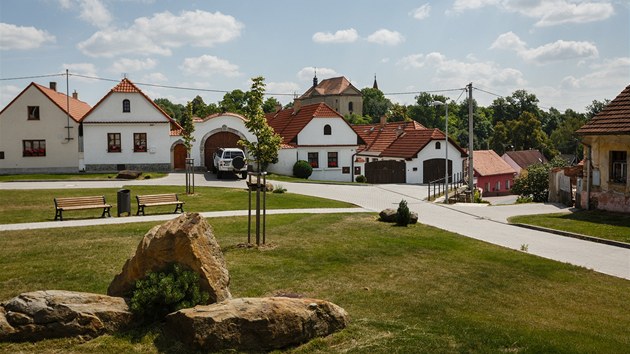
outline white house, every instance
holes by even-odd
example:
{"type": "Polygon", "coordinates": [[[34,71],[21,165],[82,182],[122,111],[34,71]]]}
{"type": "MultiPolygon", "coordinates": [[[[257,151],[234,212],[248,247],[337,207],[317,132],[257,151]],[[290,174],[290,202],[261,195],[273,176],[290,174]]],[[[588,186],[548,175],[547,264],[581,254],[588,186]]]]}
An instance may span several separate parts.
{"type": "Polygon", "coordinates": [[[318,103],[304,106],[297,105],[293,108],[282,110],[267,115],[268,123],[283,139],[278,162],[267,167],[269,172],[287,175],[293,175],[293,165],[299,160],[304,160],[309,162],[314,169],[310,179],[337,181],[353,181],[352,168],[353,158],[361,141],[354,130],[340,114],[324,103],[318,103]]]}
{"type": "Polygon", "coordinates": [[[85,166],[87,171],[114,171],[128,169],[147,171],[169,171],[175,167],[177,135],[181,131],[181,127],[128,79],[124,78],[120,83],[113,88],[84,116],[82,121],[85,145],[85,166]]]}
{"type": "Polygon", "coordinates": [[[446,146],[448,146],[448,170],[451,181],[457,176],[462,176],[466,156],[466,152],[449,138],[447,143],[444,133],[438,129],[429,129],[414,121],[408,122],[395,122],[353,126],[354,130],[365,143],[360,148],[354,162],[354,174],[365,174],[369,183],[408,183],[423,184],[444,178],[446,165],[446,146]]]}
{"type": "Polygon", "coordinates": [[[51,82],[49,88],[35,83],[30,84],[12,101],[0,112],[0,174],[37,173],[70,173],[79,171],[81,164],[79,122],[91,107],[86,103],[79,100],[76,91],[71,97],[56,91],[56,82],[51,82]]]}

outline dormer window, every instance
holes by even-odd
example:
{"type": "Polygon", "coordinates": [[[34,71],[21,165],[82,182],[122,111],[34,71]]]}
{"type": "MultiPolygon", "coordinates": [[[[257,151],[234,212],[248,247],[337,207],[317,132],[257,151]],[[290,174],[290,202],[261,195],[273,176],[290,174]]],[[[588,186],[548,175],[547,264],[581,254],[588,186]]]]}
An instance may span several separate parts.
{"type": "Polygon", "coordinates": [[[439,141],[435,143],[435,149],[437,150],[441,149],[441,144],[439,141]]]}
{"type": "Polygon", "coordinates": [[[326,124],[324,127],[324,135],[331,135],[332,133],[332,129],[330,125],[326,124]]]}
{"type": "Polygon", "coordinates": [[[122,103],[123,113],[129,113],[131,111],[130,106],[130,100],[128,99],[124,99],[122,103]]]}

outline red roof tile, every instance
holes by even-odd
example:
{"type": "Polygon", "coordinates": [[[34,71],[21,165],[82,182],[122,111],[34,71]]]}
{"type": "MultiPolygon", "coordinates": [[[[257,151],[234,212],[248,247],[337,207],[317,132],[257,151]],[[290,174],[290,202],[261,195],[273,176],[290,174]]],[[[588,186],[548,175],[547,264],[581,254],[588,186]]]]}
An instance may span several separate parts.
{"type": "Polygon", "coordinates": [[[497,154],[492,150],[481,150],[473,152],[474,160],[473,166],[474,170],[478,175],[483,176],[506,174],[510,173],[515,174],[516,172],[510,165],[497,154]]]}
{"type": "Polygon", "coordinates": [[[548,161],[545,157],[540,151],[536,150],[522,150],[520,151],[509,151],[505,152],[505,155],[509,156],[514,162],[522,168],[526,168],[532,165],[539,163],[545,163],[548,161]]]}
{"type": "Polygon", "coordinates": [[[575,132],[579,135],[625,135],[630,134],[630,85],[628,85],[621,93],[589,121],[575,132]]]}
{"type": "Polygon", "coordinates": [[[268,123],[274,130],[277,134],[281,135],[283,139],[282,144],[295,144],[295,140],[297,136],[312,119],[317,118],[325,118],[338,117],[343,119],[343,117],[337,112],[324,103],[317,103],[303,106],[296,112],[291,108],[268,114],[266,116],[268,123]]]}
{"type": "Polygon", "coordinates": [[[44,86],[32,82],[12,101],[0,112],[1,113],[3,112],[25,92],[32,86],[36,88],[52,101],[53,103],[65,113],[69,113],[70,117],[77,122],[78,122],[90,111],[91,107],[89,104],[44,86]],[[69,111],[67,109],[69,103],[69,111]]]}
{"type": "Polygon", "coordinates": [[[349,88],[354,89],[359,96],[361,91],[357,89],[344,77],[336,77],[332,78],[323,80],[317,86],[313,86],[302,95],[299,99],[304,99],[309,98],[315,96],[338,95],[342,94],[349,88]]]}

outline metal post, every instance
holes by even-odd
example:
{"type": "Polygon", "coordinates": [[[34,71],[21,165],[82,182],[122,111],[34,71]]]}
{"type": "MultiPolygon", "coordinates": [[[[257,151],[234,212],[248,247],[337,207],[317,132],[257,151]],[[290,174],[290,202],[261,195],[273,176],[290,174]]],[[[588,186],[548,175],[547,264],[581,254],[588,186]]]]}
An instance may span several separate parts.
{"type": "Polygon", "coordinates": [[[445,120],[446,130],[445,135],[446,133],[445,146],[445,167],[446,165],[445,172],[445,199],[444,203],[448,204],[449,203],[448,198],[449,178],[448,180],[449,175],[448,170],[448,144],[449,146],[448,137],[448,106],[447,99],[444,104],[445,106],[445,120]]]}
{"type": "Polygon", "coordinates": [[[260,173],[257,173],[256,178],[256,243],[258,247],[260,244],[260,173]]]}
{"type": "Polygon", "coordinates": [[[473,98],[472,81],[468,86],[469,105],[468,109],[469,117],[468,127],[469,135],[468,154],[469,152],[468,163],[469,161],[468,176],[468,188],[472,194],[474,186],[474,182],[473,155],[474,147],[473,140],[474,136],[473,127],[473,98]]]}
{"type": "Polygon", "coordinates": [[[266,190],[267,192],[266,183],[266,172],[263,172],[263,222],[263,242],[261,243],[265,244],[266,242],[266,190]]]}
{"type": "Polygon", "coordinates": [[[248,244],[251,244],[251,213],[252,209],[251,184],[251,180],[252,174],[248,172],[248,180],[247,184],[248,188],[248,198],[249,196],[248,205],[248,244]]]}

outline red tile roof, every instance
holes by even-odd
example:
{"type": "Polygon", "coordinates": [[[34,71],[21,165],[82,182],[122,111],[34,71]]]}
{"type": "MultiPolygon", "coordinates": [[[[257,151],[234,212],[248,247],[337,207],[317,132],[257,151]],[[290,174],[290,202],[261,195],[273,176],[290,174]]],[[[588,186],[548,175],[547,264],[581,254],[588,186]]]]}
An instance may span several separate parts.
{"type": "Polygon", "coordinates": [[[625,135],[630,134],[630,85],[628,85],[621,93],[589,121],[575,132],[579,135],[625,135]]]}
{"type": "Polygon", "coordinates": [[[32,86],[37,89],[47,97],[60,109],[65,113],[69,113],[69,116],[78,123],[90,110],[92,108],[89,104],[44,86],[32,82],[1,111],[0,114],[10,106],[25,92],[32,86]],[[69,102],[69,112],[67,109],[69,102]]]}
{"type": "Polygon", "coordinates": [[[522,150],[520,151],[509,151],[505,152],[505,155],[509,156],[514,162],[522,168],[526,168],[532,165],[539,163],[545,163],[548,161],[545,157],[540,151],[536,150],[522,150]]]}
{"type": "Polygon", "coordinates": [[[282,144],[296,144],[295,140],[297,136],[312,119],[319,118],[325,118],[338,117],[342,119],[344,117],[324,103],[318,103],[302,106],[296,113],[292,108],[283,110],[268,114],[266,116],[268,123],[274,130],[277,134],[281,135],[283,139],[282,144]]]}
{"type": "MultiPolygon", "coordinates": [[[[365,155],[408,158],[416,157],[419,152],[432,140],[444,140],[445,136],[443,132],[438,129],[429,129],[414,121],[407,122],[390,122],[383,125],[379,124],[365,125],[356,125],[352,127],[357,133],[366,143],[358,153],[365,155]]],[[[449,138],[449,141],[456,147],[463,157],[467,155],[456,143],[449,138]]]]}
{"type": "Polygon", "coordinates": [[[474,159],[473,168],[476,173],[480,176],[485,176],[505,174],[515,174],[516,172],[510,165],[497,154],[492,150],[480,150],[478,151],[474,151],[474,159]]]}
{"type": "Polygon", "coordinates": [[[304,99],[309,98],[315,96],[338,95],[342,94],[349,88],[354,89],[359,96],[361,91],[355,88],[346,78],[342,76],[323,80],[317,86],[313,86],[302,95],[298,99],[304,99]]]}

